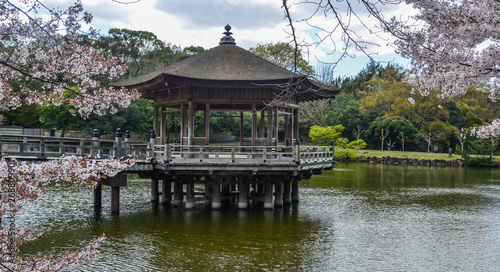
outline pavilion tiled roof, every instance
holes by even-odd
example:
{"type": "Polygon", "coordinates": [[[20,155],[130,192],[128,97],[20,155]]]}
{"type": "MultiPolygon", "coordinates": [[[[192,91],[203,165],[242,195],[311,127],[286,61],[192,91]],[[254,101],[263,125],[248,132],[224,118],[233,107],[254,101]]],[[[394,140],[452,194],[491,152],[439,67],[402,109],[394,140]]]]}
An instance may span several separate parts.
{"type": "Polygon", "coordinates": [[[150,73],[137,77],[117,82],[113,84],[116,87],[136,88],[142,91],[146,91],[149,86],[153,86],[160,82],[168,82],[168,78],[183,79],[192,82],[202,82],[208,84],[229,83],[233,86],[238,85],[238,82],[261,84],[282,84],[288,81],[299,81],[322,97],[332,97],[340,91],[332,86],[322,84],[312,80],[303,75],[292,72],[260,57],[242,48],[235,45],[234,40],[229,35],[229,31],[226,27],[226,36],[221,39],[220,45],[206,51],[150,73]]]}

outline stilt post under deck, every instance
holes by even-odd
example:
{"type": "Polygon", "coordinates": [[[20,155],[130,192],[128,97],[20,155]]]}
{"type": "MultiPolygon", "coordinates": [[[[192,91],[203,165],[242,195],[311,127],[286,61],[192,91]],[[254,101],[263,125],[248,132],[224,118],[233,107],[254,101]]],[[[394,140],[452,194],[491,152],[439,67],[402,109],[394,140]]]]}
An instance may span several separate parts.
{"type": "Polygon", "coordinates": [[[274,206],[277,207],[282,207],[283,205],[283,183],[281,182],[277,182],[275,185],[275,195],[274,206]]]}
{"type": "Polygon", "coordinates": [[[194,184],[194,180],[190,180],[186,185],[186,197],[185,208],[188,209],[193,209],[195,205],[195,201],[194,184]]]}
{"type": "Polygon", "coordinates": [[[151,202],[158,202],[159,200],[159,182],[158,178],[154,177],[151,180],[151,202]]]}
{"type": "Polygon", "coordinates": [[[162,196],[161,203],[164,204],[168,204],[171,202],[172,190],[171,185],[171,181],[168,177],[164,176],[162,182],[162,196]]]}
{"type": "Polygon", "coordinates": [[[174,184],[174,198],[172,204],[174,206],[179,206],[182,204],[183,198],[183,184],[179,181],[175,181],[174,184]]]}
{"type": "Polygon", "coordinates": [[[114,213],[119,213],[120,201],[119,202],[120,194],[120,186],[114,186],[112,187],[111,188],[111,212],[114,213]]]}
{"type": "Polygon", "coordinates": [[[94,207],[97,208],[101,208],[102,206],[102,186],[101,184],[97,184],[97,186],[94,190],[94,207]]]}
{"type": "Polygon", "coordinates": [[[265,194],[264,209],[273,209],[273,185],[270,180],[267,180],[265,184],[265,194]]]}
{"type": "Polygon", "coordinates": [[[238,206],[239,209],[246,209],[248,206],[248,191],[249,185],[241,178],[240,177],[238,187],[239,191],[238,206]]]}
{"type": "Polygon", "coordinates": [[[109,177],[105,179],[100,181],[100,185],[106,185],[111,187],[111,212],[114,213],[118,213],[119,211],[119,207],[120,187],[125,186],[127,186],[127,176],[120,173],[113,177],[109,177]]]}
{"type": "Polygon", "coordinates": [[[292,202],[294,203],[298,203],[299,201],[299,184],[298,180],[293,180],[292,183],[292,193],[291,191],[292,197],[292,202]]]}
{"type": "Polygon", "coordinates": [[[291,203],[291,196],[290,179],[289,181],[288,179],[283,182],[283,204],[288,205],[291,203]]]}
{"type": "Polygon", "coordinates": [[[211,205],[212,209],[220,209],[221,207],[221,200],[220,185],[218,182],[214,182],[212,185],[212,203],[211,205]]]}

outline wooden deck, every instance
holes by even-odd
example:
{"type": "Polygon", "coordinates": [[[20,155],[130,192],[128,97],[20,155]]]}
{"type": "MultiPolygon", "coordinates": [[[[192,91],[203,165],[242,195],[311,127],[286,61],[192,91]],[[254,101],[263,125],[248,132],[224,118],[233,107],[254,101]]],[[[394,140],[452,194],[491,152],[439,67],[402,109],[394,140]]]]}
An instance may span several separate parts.
{"type": "MultiPolygon", "coordinates": [[[[162,203],[171,203],[177,206],[183,203],[185,194],[185,208],[194,208],[194,184],[204,184],[206,200],[211,202],[213,208],[219,208],[224,194],[238,192],[238,208],[247,208],[248,197],[256,199],[264,200],[264,207],[268,209],[298,200],[298,181],[309,178],[315,174],[321,174],[323,170],[334,168],[334,149],[331,145],[325,147],[296,145],[292,146],[247,146],[225,145],[186,145],[172,144],[157,145],[154,137],[148,142],[131,141],[118,137],[114,140],[93,139],[19,135],[0,135],[0,148],[2,153],[23,160],[39,161],[57,159],[65,155],[85,156],[96,159],[104,159],[110,157],[135,157],[137,164],[126,169],[123,173],[138,173],[142,178],[151,178],[151,201],[159,201],[159,195],[162,195],[162,203]],[[158,187],[160,179],[163,183],[161,194],[158,187]],[[172,195],[172,182],[174,191],[172,195]],[[272,199],[275,195],[274,205],[272,199]]],[[[126,176],[120,176],[100,182],[112,187],[112,211],[119,211],[119,187],[126,186],[126,176]]],[[[95,207],[100,206],[100,185],[95,193],[95,207]]]]}

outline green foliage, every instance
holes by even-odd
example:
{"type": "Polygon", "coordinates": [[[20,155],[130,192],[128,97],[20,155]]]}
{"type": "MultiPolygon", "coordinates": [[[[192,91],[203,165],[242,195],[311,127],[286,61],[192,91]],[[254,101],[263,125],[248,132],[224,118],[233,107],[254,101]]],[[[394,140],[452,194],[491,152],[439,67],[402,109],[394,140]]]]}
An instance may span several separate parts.
{"type": "Polygon", "coordinates": [[[56,106],[52,105],[46,106],[39,106],[41,115],[40,119],[44,129],[53,130],[61,130],[61,136],[64,137],[67,131],[81,127],[85,124],[85,120],[81,116],[71,114],[71,111],[75,109],[72,105],[68,104],[62,104],[64,105],[56,106]]]}
{"type": "Polygon", "coordinates": [[[335,99],[331,101],[331,109],[321,119],[324,125],[329,126],[343,125],[345,129],[342,136],[349,139],[353,139],[352,132],[359,124],[362,127],[366,127],[366,123],[360,114],[359,109],[360,105],[356,99],[353,94],[347,93],[342,93],[335,98],[335,99]]]}
{"type": "Polygon", "coordinates": [[[499,166],[498,162],[494,162],[491,153],[491,146],[486,139],[479,139],[475,138],[477,139],[472,139],[466,144],[464,149],[460,153],[462,157],[464,165],[470,166],[487,167],[497,167],[499,166]]]}
{"type": "Polygon", "coordinates": [[[36,105],[24,105],[12,111],[1,113],[5,117],[4,124],[9,126],[12,125],[21,126],[27,128],[42,128],[42,124],[40,120],[41,113],[40,108],[36,105]]]}
{"type": "Polygon", "coordinates": [[[287,43],[283,42],[279,42],[275,44],[270,43],[263,45],[259,45],[255,47],[250,48],[249,51],[277,65],[287,69],[291,71],[296,71],[299,73],[306,75],[314,75],[314,70],[302,56],[302,53],[299,51],[295,51],[295,48],[291,45],[287,43]]]}
{"type": "Polygon", "coordinates": [[[325,127],[317,126],[312,126],[310,129],[309,136],[313,142],[314,142],[320,145],[330,145],[333,140],[337,146],[343,130],[344,130],[344,126],[340,125],[336,125],[338,126],[329,126],[325,127]]]}
{"type": "Polygon", "coordinates": [[[97,48],[101,49],[104,56],[108,58],[117,57],[123,59],[123,64],[127,64],[128,68],[127,73],[122,77],[127,78],[131,78],[139,76],[169,65],[204,51],[206,50],[199,46],[190,46],[183,49],[177,46],[166,43],[162,41],[153,33],[146,31],[141,31],[125,29],[119,29],[115,28],[108,31],[108,36],[101,36],[96,43],[97,48]]]}
{"type": "Polygon", "coordinates": [[[398,145],[403,149],[403,139],[405,143],[405,150],[414,150],[420,138],[418,135],[419,133],[410,121],[398,116],[383,116],[374,121],[366,132],[367,139],[370,139],[370,143],[374,146],[378,146],[381,144],[384,146],[388,146],[389,150],[398,145]]]}
{"type": "Polygon", "coordinates": [[[341,134],[344,128],[341,124],[336,126],[329,126],[325,127],[315,126],[311,127],[309,135],[313,141],[320,145],[330,145],[333,140],[335,147],[335,155],[336,159],[341,160],[345,160],[349,159],[353,160],[358,158],[353,152],[354,149],[360,149],[365,148],[367,144],[362,140],[357,140],[349,143],[347,138],[341,137],[341,134]]]}
{"type": "Polygon", "coordinates": [[[86,123],[85,127],[80,128],[89,133],[95,129],[99,130],[100,135],[113,135],[118,127],[124,131],[128,130],[133,133],[141,135],[143,139],[147,139],[153,123],[153,108],[152,101],[143,99],[139,99],[132,102],[128,108],[119,108],[117,114],[108,114],[101,116],[94,114],[90,115],[86,123]]]}
{"type": "Polygon", "coordinates": [[[366,148],[367,144],[364,140],[360,139],[348,143],[347,146],[348,149],[362,149],[366,148]]]}

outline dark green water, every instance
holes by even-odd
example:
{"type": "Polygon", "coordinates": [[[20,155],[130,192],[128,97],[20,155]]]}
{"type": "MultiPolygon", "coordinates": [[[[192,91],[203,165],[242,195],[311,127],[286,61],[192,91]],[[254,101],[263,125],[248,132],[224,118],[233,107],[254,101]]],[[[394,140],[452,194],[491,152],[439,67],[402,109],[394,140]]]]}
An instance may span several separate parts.
{"type": "Polygon", "coordinates": [[[301,201],[298,205],[267,211],[255,206],[241,212],[234,206],[227,206],[219,211],[213,211],[199,202],[194,210],[188,211],[167,206],[154,206],[149,201],[149,181],[129,179],[129,186],[121,190],[121,213],[117,217],[110,214],[110,188],[103,190],[103,210],[99,216],[94,215],[91,190],[74,186],[55,187],[50,195],[27,207],[17,218],[18,225],[44,231],[43,237],[23,246],[23,254],[51,254],[59,255],[68,250],[77,250],[102,233],[106,233],[108,238],[101,248],[101,259],[69,271],[498,271],[500,267],[500,169],[406,167],[363,164],[339,164],[336,168],[310,180],[301,182],[300,193],[301,201]]]}

